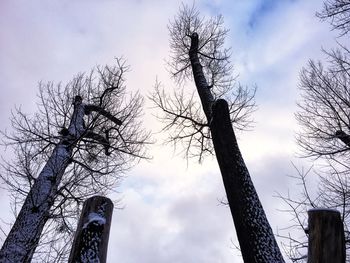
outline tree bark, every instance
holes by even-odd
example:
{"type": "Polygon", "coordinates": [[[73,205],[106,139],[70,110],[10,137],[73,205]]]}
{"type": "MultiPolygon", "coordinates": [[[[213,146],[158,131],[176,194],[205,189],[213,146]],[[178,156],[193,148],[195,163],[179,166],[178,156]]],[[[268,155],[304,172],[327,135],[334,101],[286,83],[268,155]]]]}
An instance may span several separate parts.
{"type": "Polygon", "coordinates": [[[239,149],[233,129],[231,124],[228,105],[225,100],[221,99],[216,101],[213,107],[213,119],[211,125],[211,130],[214,147],[218,163],[220,168],[229,205],[234,223],[244,262],[255,263],[271,263],[284,262],[283,258],[276,241],[256,191],[252,182],[250,176],[239,149]]]}
{"type": "Polygon", "coordinates": [[[72,263],[95,262],[106,263],[109,234],[113,209],[113,204],[111,200],[102,196],[93,196],[85,201],[75,236],[68,263],[72,263]]]}
{"type": "Polygon", "coordinates": [[[214,98],[209,87],[202,68],[198,54],[199,37],[197,33],[191,34],[191,46],[189,51],[189,55],[194,79],[204,112],[211,130],[212,138],[217,159],[221,172],[228,200],[236,230],[243,258],[246,263],[271,263],[284,262],[283,258],[275,239],[268,221],[240,152],[232,126],[228,106],[226,100],[219,100],[214,103],[214,98]]]}
{"type": "Polygon", "coordinates": [[[309,230],[308,257],[308,263],[345,263],[345,245],[344,228],[342,220],[339,212],[335,210],[325,209],[312,209],[308,211],[309,220],[308,224],[309,230]]]}
{"type": "Polygon", "coordinates": [[[85,130],[83,122],[84,112],[84,105],[80,96],[76,96],[74,104],[74,110],[68,130],[68,134],[57,144],[46,164],[43,168],[26,198],[13,226],[4,243],[0,251],[0,262],[5,263],[31,262],[31,260],[45,224],[49,218],[50,209],[54,201],[55,196],[65,170],[69,164],[73,149],[76,142],[83,134],[85,130]]]}
{"type": "Polygon", "coordinates": [[[191,37],[191,44],[189,52],[189,56],[194,79],[201,102],[204,112],[207,118],[208,122],[210,122],[212,117],[212,105],[214,102],[214,98],[211,92],[208,84],[203,72],[203,69],[199,59],[198,52],[198,47],[199,41],[197,33],[193,33],[191,37]]]}

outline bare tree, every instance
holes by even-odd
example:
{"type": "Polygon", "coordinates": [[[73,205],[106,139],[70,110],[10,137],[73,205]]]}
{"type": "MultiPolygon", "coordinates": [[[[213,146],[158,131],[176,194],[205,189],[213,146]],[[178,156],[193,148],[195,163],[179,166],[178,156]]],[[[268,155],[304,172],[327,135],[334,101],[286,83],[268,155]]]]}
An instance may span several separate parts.
{"type": "Polygon", "coordinates": [[[295,184],[300,187],[300,192],[291,194],[283,195],[279,194],[277,197],[283,200],[287,204],[287,208],[282,212],[289,213],[291,217],[290,224],[279,230],[277,235],[282,241],[282,248],[289,259],[293,262],[306,262],[307,260],[308,241],[307,214],[308,209],[315,208],[318,204],[318,198],[317,194],[310,193],[310,186],[307,180],[310,175],[313,171],[313,166],[306,170],[300,169],[293,165],[296,171],[296,175],[291,176],[296,182],[295,184]]]}
{"type": "MultiPolygon", "coordinates": [[[[306,170],[295,167],[297,174],[292,176],[300,187],[300,192],[286,195],[278,195],[287,205],[287,209],[283,211],[291,214],[291,224],[280,231],[278,235],[283,241],[283,248],[289,259],[293,262],[307,262],[308,240],[308,221],[307,210],[314,208],[330,208],[340,211],[344,225],[345,237],[345,242],[347,253],[349,256],[350,242],[350,234],[349,230],[350,218],[349,204],[350,196],[350,186],[349,177],[343,174],[338,172],[338,167],[330,166],[325,166],[326,170],[321,171],[313,166],[306,170]],[[319,179],[315,183],[315,175],[319,179]]],[[[347,258],[346,262],[350,262],[350,258],[347,258]]]]}
{"type": "Polygon", "coordinates": [[[218,161],[237,234],[244,262],[284,262],[269,224],[241,155],[232,126],[238,129],[246,129],[250,123],[249,115],[255,109],[254,98],[255,89],[250,90],[239,85],[235,86],[235,79],[232,75],[232,67],[230,61],[230,52],[223,44],[228,31],[223,26],[223,17],[219,16],[205,20],[194,7],[181,6],[177,17],[169,24],[171,55],[170,72],[179,85],[183,84],[187,81],[194,81],[200,101],[199,103],[194,93],[190,92],[188,96],[184,89],[174,92],[174,96],[168,96],[157,82],[156,89],[151,98],[155,105],[162,110],[162,115],[157,117],[165,124],[164,129],[170,132],[169,142],[183,145],[186,157],[197,157],[201,162],[206,154],[215,154],[218,161]]]}
{"type": "Polygon", "coordinates": [[[249,129],[251,124],[250,114],[255,110],[255,89],[250,89],[237,83],[233,74],[230,59],[230,49],[225,48],[224,41],[228,31],[223,26],[223,19],[222,15],[205,20],[194,7],[183,6],[180,10],[177,18],[169,24],[170,42],[171,55],[168,64],[169,71],[174,80],[179,84],[179,88],[174,91],[173,95],[169,95],[161,87],[161,83],[156,83],[156,88],[151,98],[157,107],[163,110],[164,115],[158,118],[165,123],[164,130],[171,132],[169,142],[183,144],[186,158],[198,158],[201,162],[204,156],[214,154],[209,126],[212,118],[212,105],[219,98],[223,98],[228,101],[232,125],[239,130],[249,129]],[[181,88],[187,81],[194,81],[198,91],[187,91],[181,88]],[[197,99],[195,93],[200,96],[200,104],[197,99]]]}
{"type": "MultiPolygon", "coordinates": [[[[349,87],[350,81],[350,69],[349,50],[344,47],[327,53],[329,62],[327,68],[320,62],[310,61],[308,66],[303,69],[300,76],[300,81],[301,99],[298,104],[299,110],[296,115],[302,129],[298,137],[298,143],[307,157],[321,157],[330,158],[336,160],[349,158],[350,140],[350,91],[349,87]]],[[[344,163],[345,167],[348,164],[344,163]]]]}
{"type": "Polygon", "coordinates": [[[80,74],[66,85],[49,83],[40,85],[38,112],[31,117],[17,109],[12,116],[13,133],[4,133],[6,146],[12,146],[16,155],[13,162],[4,163],[1,178],[11,193],[16,220],[0,251],[0,262],[30,262],[37,247],[34,260],[41,262],[59,262],[66,261],[70,242],[82,202],[92,195],[105,194],[115,188],[123,173],[141,158],[147,158],[145,146],[150,135],[141,128],[140,118],[143,100],[139,93],[127,95],[125,87],[125,73],[128,69],[123,60],[117,59],[116,66],[99,67],[88,74],[80,74]]]}
{"type": "Polygon", "coordinates": [[[344,35],[348,33],[350,30],[350,1],[348,0],[325,0],[324,3],[323,9],[321,12],[317,12],[316,15],[323,20],[330,20],[331,26],[332,24],[333,29],[340,31],[340,35],[344,35]]]}
{"type": "MultiPolygon", "coordinates": [[[[341,212],[342,219],[344,223],[346,240],[346,247],[348,256],[350,249],[349,235],[350,187],[349,181],[350,169],[349,163],[350,151],[350,51],[347,46],[337,42],[338,48],[329,51],[323,50],[326,57],[326,62],[317,62],[310,60],[307,66],[302,69],[300,76],[300,82],[301,98],[298,103],[298,110],[296,116],[301,128],[297,136],[297,142],[301,149],[301,156],[308,158],[315,162],[315,166],[306,172],[297,169],[297,178],[302,186],[300,196],[280,196],[291,208],[287,211],[292,214],[294,224],[289,227],[294,231],[298,228],[302,234],[298,238],[292,235],[284,236],[289,242],[285,249],[291,260],[295,262],[306,262],[307,244],[307,210],[311,208],[324,207],[336,209],[341,212]],[[307,183],[306,178],[310,173],[314,180],[318,178],[318,184],[311,187],[307,183]]],[[[339,30],[341,36],[346,38],[350,28],[350,2],[341,0],[326,0],[322,11],[316,14],[320,18],[329,20],[334,29],[339,30]]]]}

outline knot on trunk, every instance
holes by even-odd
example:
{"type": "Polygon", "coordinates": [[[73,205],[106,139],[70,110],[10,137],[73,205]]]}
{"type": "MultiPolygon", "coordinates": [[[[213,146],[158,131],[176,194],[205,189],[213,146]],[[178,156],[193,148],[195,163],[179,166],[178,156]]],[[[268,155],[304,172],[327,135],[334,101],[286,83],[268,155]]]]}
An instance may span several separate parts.
{"type": "Polygon", "coordinates": [[[79,104],[81,104],[83,100],[81,96],[77,95],[77,97],[76,95],[73,103],[74,105],[79,104]]]}
{"type": "Polygon", "coordinates": [[[338,138],[340,140],[349,147],[350,147],[350,135],[349,135],[343,131],[342,130],[338,130],[337,132],[336,130],[335,137],[338,138]]]}
{"type": "Polygon", "coordinates": [[[336,130],[335,136],[338,138],[346,137],[346,133],[344,131],[340,130],[338,130],[337,132],[336,130]]]}

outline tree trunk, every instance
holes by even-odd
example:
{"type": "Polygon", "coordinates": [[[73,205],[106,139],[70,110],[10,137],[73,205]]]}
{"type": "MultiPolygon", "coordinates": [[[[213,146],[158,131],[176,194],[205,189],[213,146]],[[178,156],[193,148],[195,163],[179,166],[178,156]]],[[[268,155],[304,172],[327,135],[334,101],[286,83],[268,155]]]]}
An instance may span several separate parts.
{"type": "Polygon", "coordinates": [[[339,212],[335,210],[325,209],[312,209],[308,211],[309,220],[308,224],[309,232],[308,255],[308,263],[345,263],[345,244],[344,229],[342,220],[339,212]]]}
{"type": "Polygon", "coordinates": [[[214,98],[211,92],[208,84],[203,72],[203,69],[198,56],[198,45],[199,41],[197,33],[193,33],[191,37],[191,46],[189,52],[189,56],[193,73],[194,79],[201,102],[204,112],[207,118],[208,122],[210,122],[212,117],[212,105],[214,101],[214,98]]]}
{"type": "Polygon", "coordinates": [[[83,209],[75,235],[75,237],[68,262],[69,263],[97,262],[102,263],[106,263],[109,234],[113,209],[113,204],[111,200],[102,196],[93,196],[85,201],[83,209]]]}
{"type": "Polygon", "coordinates": [[[231,123],[228,106],[225,100],[219,99],[213,106],[213,120],[211,124],[211,132],[217,159],[220,168],[229,205],[233,219],[244,262],[251,263],[275,263],[284,261],[258,196],[250,177],[248,170],[241,155],[231,123]]]}
{"type": "Polygon", "coordinates": [[[64,137],[54,149],[52,154],[43,168],[26,198],[13,226],[4,243],[0,251],[0,262],[5,263],[30,262],[41,235],[43,229],[49,217],[50,209],[54,201],[55,196],[62,177],[69,163],[76,140],[80,138],[85,131],[83,123],[84,111],[84,106],[82,103],[81,97],[77,96],[74,103],[74,110],[68,130],[68,135],[64,137]]]}
{"type": "Polygon", "coordinates": [[[211,92],[204,74],[203,69],[198,56],[198,49],[199,41],[197,32],[191,35],[191,46],[189,51],[189,55],[194,79],[204,112],[211,129],[212,138],[217,158],[223,179],[225,189],[231,211],[244,261],[248,263],[275,263],[284,261],[268,221],[240,152],[231,123],[227,102],[224,100],[219,100],[214,103],[214,98],[211,92]]]}

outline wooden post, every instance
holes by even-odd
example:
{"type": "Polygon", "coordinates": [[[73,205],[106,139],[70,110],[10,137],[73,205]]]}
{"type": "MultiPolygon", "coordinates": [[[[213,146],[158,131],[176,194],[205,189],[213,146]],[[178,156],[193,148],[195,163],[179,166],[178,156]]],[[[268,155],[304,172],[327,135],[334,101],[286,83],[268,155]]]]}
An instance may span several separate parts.
{"type": "Polygon", "coordinates": [[[111,200],[102,196],[93,196],[85,201],[76,232],[68,263],[81,263],[85,262],[104,263],[106,262],[109,234],[113,208],[113,204],[111,200]]]}
{"type": "Polygon", "coordinates": [[[308,218],[309,237],[308,248],[308,263],[345,263],[345,244],[344,229],[340,214],[337,210],[329,209],[312,209],[308,211],[308,218]]]}

